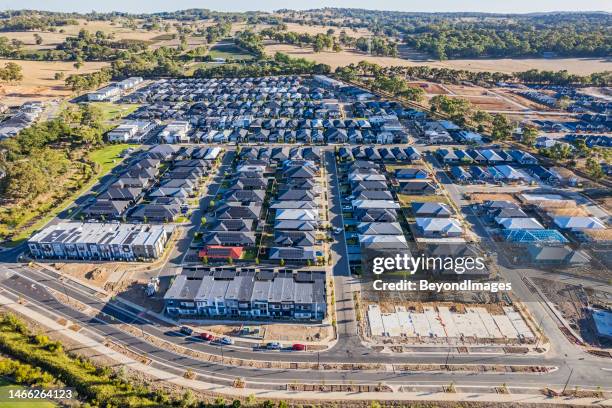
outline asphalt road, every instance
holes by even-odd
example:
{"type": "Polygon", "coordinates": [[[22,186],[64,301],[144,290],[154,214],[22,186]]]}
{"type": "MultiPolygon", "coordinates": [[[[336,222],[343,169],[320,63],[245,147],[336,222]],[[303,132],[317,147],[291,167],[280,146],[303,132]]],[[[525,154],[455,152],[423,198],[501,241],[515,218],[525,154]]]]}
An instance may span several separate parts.
{"type": "MultiPolygon", "coordinates": [[[[386,371],[382,372],[303,370],[251,369],[205,362],[181,355],[146,342],[139,336],[131,335],[120,330],[113,323],[126,322],[138,327],[144,333],[162,338],[175,344],[210,353],[221,355],[221,347],[204,343],[189,337],[177,335],[174,328],[163,327],[147,321],[111,302],[107,303],[97,299],[85,289],[74,287],[68,283],[64,285],[51,277],[45,278],[45,274],[22,267],[15,266],[11,268],[0,267],[0,286],[7,292],[17,294],[30,302],[30,306],[52,317],[61,316],[76,322],[102,339],[112,340],[152,359],[156,366],[176,374],[190,368],[210,381],[224,382],[240,377],[250,382],[261,382],[273,384],[286,384],[293,381],[319,383],[323,380],[329,384],[346,382],[375,384],[381,382],[392,384],[443,384],[452,381],[458,386],[506,385],[523,387],[564,386],[571,368],[575,369],[569,385],[583,388],[600,386],[606,389],[612,388],[612,379],[603,368],[612,369],[611,363],[584,354],[584,360],[574,360],[561,357],[551,358],[544,356],[451,356],[449,364],[534,364],[559,365],[559,370],[545,375],[472,373],[466,374],[441,372],[433,373],[414,373],[386,371]],[[102,322],[100,313],[97,319],[83,314],[58,301],[47,291],[46,286],[84,303],[94,309],[113,317],[113,321],[102,322]]],[[[350,354],[345,352],[343,347],[320,353],[320,362],[376,362],[385,364],[398,363],[445,363],[446,355],[392,355],[375,353],[363,347],[352,349],[350,354]]],[[[317,356],[309,353],[279,352],[258,352],[227,346],[224,349],[224,356],[262,360],[295,361],[317,361],[317,356]]]]}

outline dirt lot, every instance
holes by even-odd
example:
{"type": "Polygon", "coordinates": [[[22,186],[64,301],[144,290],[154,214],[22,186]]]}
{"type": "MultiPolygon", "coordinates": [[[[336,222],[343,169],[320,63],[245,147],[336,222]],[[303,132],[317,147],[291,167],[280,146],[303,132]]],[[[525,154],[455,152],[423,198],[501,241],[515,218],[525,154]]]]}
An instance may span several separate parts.
{"type": "Polygon", "coordinates": [[[558,70],[565,69],[572,73],[584,75],[612,69],[612,63],[597,59],[494,59],[437,61],[418,58],[408,59],[370,56],[356,51],[346,50],[337,53],[331,52],[314,53],[311,49],[284,44],[268,43],[265,48],[267,53],[271,55],[278,51],[285,53],[293,57],[303,57],[327,64],[334,68],[352,63],[356,64],[360,61],[364,60],[384,66],[403,66],[426,65],[440,68],[463,69],[474,71],[495,71],[509,73],[524,71],[535,68],[542,70],[558,70]]]}
{"type": "Polygon", "coordinates": [[[83,66],[77,71],[73,66],[73,62],[39,61],[0,60],[0,64],[4,64],[8,62],[14,62],[22,66],[24,79],[18,83],[9,85],[4,83],[0,83],[0,98],[2,102],[10,106],[19,105],[27,101],[38,100],[48,100],[66,97],[72,93],[70,89],[66,87],[63,80],[54,80],[54,73],[63,72],[65,76],[75,73],[84,73],[96,71],[109,64],[104,62],[85,62],[83,66]]]}
{"type": "Polygon", "coordinates": [[[139,270],[147,270],[148,264],[135,265],[134,263],[110,262],[101,263],[97,264],[76,262],[64,263],[57,262],[50,265],[52,267],[67,275],[71,276],[79,280],[102,289],[112,290],[112,286],[116,286],[120,283],[127,283],[127,277],[132,275],[139,270]]]}
{"type": "Polygon", "coordinates": [[[521,96],[517,94],[511,90],[502,88],[497,88],[492,91],[500,95],[528,108],[541,111],[547,111],[551,109],[544,105],[535,102],[521,96]]]}
{"type": "Polygon", "coordinates": [[[408,83],[413,86],[417,86],[423,89],[427,94],[438,95],[447,95],[449,94],[447,90],[443,88],[438,84],[430,82],[424,81],[412,81],[408,83]]]}
{"type": "Polygon", "coordinates": [[[475,108],[487,111],[522,111],[523,109],[501,98],[493,96],[461,96],[468,100],[475,108]]]}
{"type": "Polygon", "coordinates": [[[482,203],[489,200],[493,201],[495,200],[504,201],[508,201],[518,203],[512,194],[500,193],[470,193],[470,201],[473,203],[482,203]]]}
{"type": "Polygon", "coordinates": [[[586,343],[593,346],[600,346],[593,323],[587,311],[589,304],[589,293],[581,287],[556,281],[556,280],[540,278],[533,278],[532,280],[544,293],[549,301],[552,302],[561,313],[570,326],[579,334],[586,343]]]}

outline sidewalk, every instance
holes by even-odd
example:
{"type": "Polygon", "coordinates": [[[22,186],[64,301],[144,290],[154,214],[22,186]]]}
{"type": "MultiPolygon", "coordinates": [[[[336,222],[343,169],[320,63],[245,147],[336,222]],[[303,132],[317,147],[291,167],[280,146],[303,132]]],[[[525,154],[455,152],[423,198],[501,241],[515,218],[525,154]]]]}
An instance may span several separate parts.
{"type": "MultiPolygon", "coordinates": [[[[0,294],[0,305],[26,316],[52,331],[70,338],[84,347],[91,349],[97,353],[115,361],[122,366],[127,366],[148,376],[180,386],[227,396],[244,398],[253,395],[261,399],[307,400],[327,401],[331,400],[372,401],[467,401],[496,403],[549,404],[594,406],[609,405],[610,400],[591,398],[549,397],[539,394],[522,394],[462,393],[446,393],[439,391],[431,391],[431,388],[441,389],[439,385],[425,385],[423,391],[415,392],[405,392],[400,390],[401,386],[396,386],[393,392],[349,392],[289,391],[270,391],[260,389],[236,388],[208,383],[200,380],[190,380],[157,368],[143,364],[102,344],[80,332],[75,332],[63,326],[41,314],[0,294]]],[[[247,388],[249,382],[247,377],[247,388]]],[[[455,387],[461,388],[459,384],[455,387]]]]}

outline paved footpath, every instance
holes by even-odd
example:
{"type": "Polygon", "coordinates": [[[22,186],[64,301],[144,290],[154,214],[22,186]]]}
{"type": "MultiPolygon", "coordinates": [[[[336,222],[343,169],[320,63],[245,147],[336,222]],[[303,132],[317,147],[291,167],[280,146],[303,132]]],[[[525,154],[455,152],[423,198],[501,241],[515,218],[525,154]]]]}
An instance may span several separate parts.
{"type": "Polygon", "coordinates": [[[185,387],[193,388],[200,391],[221,394],[230,397],[246,397],[253,394],[258,398],[265,399],[334,400],[376,400],[380,401],[389,400],[418,401],[466,401],[498,403],[510,402],[527,404],[550,403],[565,405],[577,405],[612,406],[612,400],[606,400],[591,398],[548,397],[538,394],[506,394],[476,393],[410,392],[395,390],[389,393],[363,392],[365,393],[272,391],[258,389],[238,388],[217,385],[198,380],[190,380],[163,370],[143,364],[104,345],[100,342],[84,334],[84,331],[76,332],[39,313],[26,305],[19,303],[0,293],[0,307],[11,310],[28,317],[51,331],[70,338],[75,342],[121,364],[151,377],[185,387]]]}

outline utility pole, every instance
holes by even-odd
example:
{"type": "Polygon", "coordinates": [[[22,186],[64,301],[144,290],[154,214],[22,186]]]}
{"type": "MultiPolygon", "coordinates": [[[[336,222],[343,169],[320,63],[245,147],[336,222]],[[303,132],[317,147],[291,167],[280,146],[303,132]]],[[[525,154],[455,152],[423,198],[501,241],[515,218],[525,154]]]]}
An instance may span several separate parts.
{"type": "Polygon", "coordinates": [[[565,394],[566,389],[569,383],[569,382],[574,370],[572,367],[571,369],[566,382],[563,389],[562,394],[562,395],[565,394]]]}

